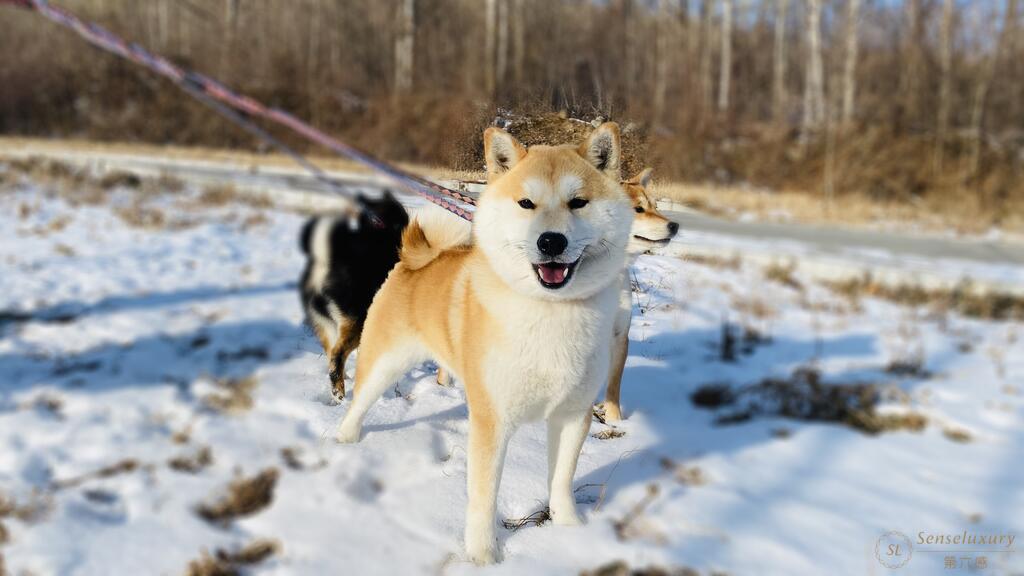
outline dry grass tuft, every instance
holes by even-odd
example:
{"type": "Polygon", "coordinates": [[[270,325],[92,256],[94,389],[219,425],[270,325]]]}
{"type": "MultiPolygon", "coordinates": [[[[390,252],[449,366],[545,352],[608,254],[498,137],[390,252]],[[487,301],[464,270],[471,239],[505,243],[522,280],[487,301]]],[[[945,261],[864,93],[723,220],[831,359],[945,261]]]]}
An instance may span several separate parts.
{"type": "Polygon", "coordinates": [[[948,289],[933,289],[907,284],[893,286],[873,280],[868,274],[861,277],[840,281],[823,283],[827,288],[855,303],[862,297],[873,297],[906,306],[929,306],[938,311],[952,310],[965,316],[989,320],[1024,320],[1024,296],[998,291],[982,291],[975,289],[969,284],[964,284],[948,289]]]}
{"type": "Polygon", "coordinates": [[[874,383],[829,384],[822,382],[820,372],[813,368],[798,368],[789,378],[766,378],[758,383],[735,390],[727,385],[713,384],[701,387],[691,395],[691,400],[697,407],[716,410],[725,408],[730,409],[715,420],[722,425],[742,423],[759,416],[782,417],[803,421],[840,423],[872,435],[887,431],[903,430],[922,431],[927,424],[927,420],[923,415],[911,412],[899,414],[880,414],[875,410],[880,400],[879,386],[874,383]]]}
{"type": "MultiPolygon", "coordinates": [[[[619,560],[601,566],[595,569],[582,571],[579,576],[700,576],[700,573],[691,568],[685,567],[673,567],[649,566],[641,568],[631,568],[625,561],[619,560]]],[[[710,576],[725,576],[724,574],[712,572],[710,576]]]]}
{"type": "Polygon", "coordinates": [[[610,427],[590,435],[594,438],[600,440],[607,440],[620,438],[626,435],[625,431],[612,427],[610,427]]]}
{"type": "Polygon", "coordinates": [[[234,186],[225,184],[218,184],[205,187],[198,198],[198,204],[213,207],[221,207],[233,202],[238,198],[238,192],[234,186]]]}
{"type": "Polygon", "coordinates": [[[118,208],[115,212],[120,218],[124,222],[130,226],[137,228],[153,230],[163,229],[167,226],[168,220],[165,213],[162,209],[146,205],[143,201],[137,199],[128,207],[118,208]]]}
{"type": "Polygon", "coordinates": [[[670,472],[675,480],[682,484],[690,486],[697,486],[706,484],[708,480],[701,468],[694,466],[688,466],[683,463],[678,462],[666,457],[660,460],[660,464],[664,470],[670,472]]]}
{"type": "Polygon", "coordinates": [[[127,458],[108,466],[103,467],[97,470],[64,480],[54,481],[51,485],[52,489],[59,490],[77,486],[89,480],[108,478],[115,476],[134,472],[142,467],[137,460],[131,458],[127,458]]]}
{"type": "Polygon", "coordinates": [[[185,190],[186,186],[185,182],[179,178],[165,174],[162,174],[156,178],[149,178],[144,181],[143,190],[149,194],[172,193],[179,193],[185,190]]]}
{"type": "MultiPolygon", "coordinates": [[[[546,113],[523,115],[503,111],[500,115],[506,124],[505,129],[527,146],[574,144],[582,142],[600,122],[583,120],[569,117],[566,113],[546,113]]],[[[647,140],[645,131],[639,126],[634,124],[621,125],[622,133],[622,174],[635,174],[647,166],[647,140]]]]}
{"type": "Polygon", "coordinates": [[[9,497],[4,494],[0,493],[0,519],[13,518],[26,523],[36,522],[46,517],[53,508],[53,500],[50,494],[42,492],[33,492],[28,502],[20,503],[9,497]]]}
{"type": "Polygon", "coordinates": [[[215,503],[205,503],[198,506],[197,511],[198,515],[209,522],[225,525],[240,517],[253,515],[267,507],[272,503],[274,489],[279,476],[277,468],[267,468],[255,476],[247,478],[240,478],[230,483],[225,494],[215,503]]]}
{"type": "Polygon", "coordinates": [[[613,527],[618,539],[623,542],[643,537],[648,537],[660,542],[664,538],[661,534],[654,532],[649,528],[645,528],[640,521],[649,506],[658,497],[660,490],[657,484],[652,483],[647,485],[647,494],[621,519],[613,522],[613,527]]]}
{"type": "Polygon", "coordinates": [[[727,258],[719,256],[692,253],[682,256],[683,261],[717,269],[738,270],[742,264],[742,260],[739,254],[734,254],[731,258],[727,258]]]}
{"type": "Polygon", "coordinates": [[[774,263],[766,267],[763,271],[765,278],[791,288],[797,291],[803,291],[804,287],[802,283],[794,277],[797,267],[795,261],[789,264],[774,263]]]}
{"type": "Polygon", "coordinates": [[[252,394],[259,383],[253,375],[242,378],[229,378],[216,380],[214,384],[217,390],[208,394],[201,399],[202,404],[208,409],[227,414],[236,414],[244,412],[252,408],[254,404],[252,394]]]}
{"type": "Polygon", "coordinates": [[[141,187],[143,180],[137,175],[133,173],[125,171],[112,171],[103,175],[97,182],[99,186],[105,190],[109,190],[117,188],[127,188],[135,190],[141,187]]]}
{"type": "Polygon", "coordinates": [[[506,519],[502,521],[502,525],[506,529],[514,532],[527,526],[542,526],[551,520],[550,509],[546,507],[523,518],[515,519],[506,519]]]}
{"type": "Polygon", "coordinates": [[[924,362],[923,358],[918,357],[893,360],[885,367],[885,372],[892,375],[902,377],[927,378],[931,376],[931,372],[924,367],[924,362]]]}
{"type": "Polygon", "coordinates": [[[253,566],[263,562],[274,555],[280,553],[281,547],[279,541],[267,539],[258,539],[235,551],[227,551],[223,549],[217,549],[213,556],[204,550],[200,558],[190,562],[185,576],[236,576],[241,574],[240,568],[253,566]]]}
{"type": "Polygon", "coordinates": [[[972,441],[973,437],[967,430],[958,428],[947,427],[943,431],[944,436],[951,441],[959,443],[968,443],[972,441]]]}
{"type": "Polygon", "coordinates": [[[280,452],[282,459],[287,467],[296,471],[304,471],[319,470],[327,466],[327,461],[321,458],[313,462],[309,462],[304,458],[302,449],[298,447],[283,447],[280,452]]]}
{"type": "Polygon", "coordinates": [[[207,446],[203,446],[191,455],[182,455],[172,458],[168,462],[168,466],[173,470],[195,474],[210,466],[213,462],[212,450],[207,446]]]}
{"type": "Polygon", "coordinates": [[[62,397],[52,392],[42,392],[29,401],[20,405],[19,408],[24,409],[32,409],[51,414],[57,418],[63,418],[64,401],[62,397]]]}

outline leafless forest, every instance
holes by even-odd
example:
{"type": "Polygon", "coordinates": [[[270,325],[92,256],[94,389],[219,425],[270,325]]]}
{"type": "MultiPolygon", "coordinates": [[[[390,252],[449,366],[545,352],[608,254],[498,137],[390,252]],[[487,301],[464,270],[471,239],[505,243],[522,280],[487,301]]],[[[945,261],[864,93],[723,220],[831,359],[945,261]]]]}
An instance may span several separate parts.
{"type": "MultiPolygon", "coordinates": [[[[588,120],[598,116],[622,122],[640,156],[667,178],[801,191],[822,198],[857,194],[873,201],[916,203],[927,209],[971,211],[992,225],[1024,212],[1024,34],[1017,0],[65,0],[61,4],[129,38],[389,158],[467,168],[479,165],[479,130],[499,116],[544,118],[556,127],[559,112],[588,120]]],[[[221,121],[149,74],[88,48],[76,38],[27,13],[5,7],[0,16],[0,133],[253,147],[250,137],[221,121]]]]}

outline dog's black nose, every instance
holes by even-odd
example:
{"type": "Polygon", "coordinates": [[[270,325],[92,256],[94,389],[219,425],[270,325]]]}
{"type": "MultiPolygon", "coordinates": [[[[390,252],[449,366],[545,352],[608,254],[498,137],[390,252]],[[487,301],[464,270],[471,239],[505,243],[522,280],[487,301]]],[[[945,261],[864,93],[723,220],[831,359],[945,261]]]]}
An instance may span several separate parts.
{"type": "Polygon", "coordinates": [[[679,228],[679,224],[675,222],[669,222],[668,224],[668,228],[671,235],[671,236],[675,236],[677,233],[679,228]]]}
{"type": "Polygon", "coordinates": [[[539,250],[545,255],[554,257],[563,253],[568,245],[568,240],[565,235],[559,233],[549,232],[545,232],[538,237],[537,245],[539,250]]]}

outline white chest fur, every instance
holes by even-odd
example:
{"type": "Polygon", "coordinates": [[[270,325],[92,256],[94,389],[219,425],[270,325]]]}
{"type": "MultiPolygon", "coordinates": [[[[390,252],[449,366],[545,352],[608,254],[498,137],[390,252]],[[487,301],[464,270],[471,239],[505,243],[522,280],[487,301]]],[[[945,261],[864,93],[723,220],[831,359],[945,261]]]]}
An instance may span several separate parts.
{"type": "Polygon", "coordinates": [[[503,326],[502,334],[494,334],[484,360],[484,383],[498,412],[511,423],[543,419],[555,411],[585,409],[591,405],[606,377],[609,361],[609,346],[614,318],[618,309],[620,288],[618,283],[614,283],[593,297],[582,301],[554,302],[515,298],[488,304],[488,309],[503,326]]]}

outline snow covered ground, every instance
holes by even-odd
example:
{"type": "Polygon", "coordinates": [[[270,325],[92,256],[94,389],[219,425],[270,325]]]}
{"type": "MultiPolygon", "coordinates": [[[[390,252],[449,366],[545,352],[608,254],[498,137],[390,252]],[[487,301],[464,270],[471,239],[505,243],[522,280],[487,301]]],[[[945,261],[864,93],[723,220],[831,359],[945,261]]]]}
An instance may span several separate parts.
{"type": "MultiPolygon", "coordinates": [[[[919,537],[962,533],[1024,536],[1024,332],[1019,323],[982,321],[926,308],[915,309],[863,298],[856,303],[799,277],[770,281],[760,267],[743,262],[689,261],[673,256],[643,256],[636,267],[631,351],[622,387],[627,420],[613,428],[595,419],[576,474],[583,528],[528,525],[498,532],[504,562],[479,569],[460,558],[464,508],[467,418],[463,390],[435,385],[430,366],[410,375],[370,411],[364,440],[358,445],[338,445],[331,439],[347,403],[331,404],[324,357],[304,325],[293,284],[303,264],[296,240],[302,217],[193,190],[165,194],[120,188],[91,195],[10,177],[0,192],[0,553],[10,574],[182,574],[204,551],[234,551],[258,538],[277,541],[277,552],[245,569],[254,574],[574,574],[622,560],[632,567],[690,567],[702,574],[888,574],[875,552],[880,536],[894,530],[907,536],[914,553],[898,574],[965,573],[1024,574],[1024,542],[1009,547],[919,544],[919,537]],[[881,395],[879,414],[925,427],[870,433],[836,422],[811,422],[772,415],[772,404],[733,425],[716,422],[736,406],[718,409],[696,407],[690,396],[710,384],[735,390],[772,378],[781,383],[802,369],[820,372],[824,387],[873,383],[881,395]],[[273,499],[237,503],[239,517],[222,521],[203,518],[227,493],[229,485],[273,468],[262,478],[273,499]]],[[[499,517],[525,519],[545,507],[546,437],[540,424],[522,429],[511,445],[499,497],[499,517]]],[[[884,562],[893,535],[877,551],[884,562]]]]}

